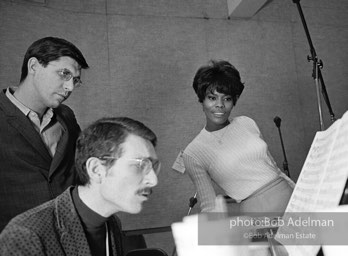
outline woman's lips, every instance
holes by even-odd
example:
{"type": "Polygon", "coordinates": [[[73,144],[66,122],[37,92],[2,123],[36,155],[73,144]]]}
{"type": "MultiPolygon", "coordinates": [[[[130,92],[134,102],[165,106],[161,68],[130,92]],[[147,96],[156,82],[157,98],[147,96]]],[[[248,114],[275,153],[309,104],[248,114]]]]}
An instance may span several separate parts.
{"type": "Polygon", "coordinates": [[[225,115],[225,113],[221,112],[214,112],[213,115],[219,117],[221,117],[225,115]]]}

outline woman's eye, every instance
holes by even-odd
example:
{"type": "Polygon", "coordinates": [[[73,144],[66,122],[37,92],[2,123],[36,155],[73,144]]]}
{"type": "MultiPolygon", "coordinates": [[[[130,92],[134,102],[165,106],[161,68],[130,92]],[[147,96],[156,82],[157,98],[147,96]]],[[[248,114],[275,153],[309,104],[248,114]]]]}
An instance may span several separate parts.
{"type": "Polygon", "coordinates": [[[215,100],[215,97],[213,96],[208,96],[206,97],[210,100],[215,100]]]}
{"type": "Polygon", "coordinates": [[[232,101],[232,98],[225,98],[225,101],[232,101]]]}

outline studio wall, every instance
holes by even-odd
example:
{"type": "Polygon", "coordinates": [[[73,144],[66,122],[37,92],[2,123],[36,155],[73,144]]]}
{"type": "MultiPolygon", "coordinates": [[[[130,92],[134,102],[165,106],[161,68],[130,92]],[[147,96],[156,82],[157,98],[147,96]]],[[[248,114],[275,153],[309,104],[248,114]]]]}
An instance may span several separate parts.
{"type": "MultiPolygon", "coordinates": [[[[289,0],[268,1],[264,7],[250,19],[228,19],[226,0],[160,1],[120,0],[44,0],[40,1],[0,0],[0,89],[18,84],[23,56],[27,48],[33,41],[46,36],[55,36],[65,38],[78,46],[85,56],[91,69],[82,72],[83,86],[75,91],[66,103],[73,109],[82,128],[98,118],[105,116],[127,116],[140,120],[153,129],[158,136],[158,154],[163,164],[158,186],[154,190],[153,196],[145,205],[144,211],[138,215],[121,214],[124,230],[166,226],[176,221],[180,221],[187,212],[189,198],[194,194],[195,190],[188,176],[174,171],[171,167],[180,150],[184,148],[204,126],[204,115],[191,86],[195,71],[210,59],[227,59],[238,68],[246,87],[231,116],[246,115],[256,120],[278,165],[282,168],[283,158],[278,131],[273,121],[274,116],[282,117],[282,133],[292,179],[297,180],[312,140],[319,126],[315,86],[312,76],[312,64],[307,62],[309,47],[296,6],[289,0]]],[[[303,0],[301,3],[317,54],[325,62],[322,72],[334,113],[339,119],[348,108],[348,50],[348,1],[303,0]]],[[[171,233],[146,235],[148,245],[162,247],[170,254],[173,247],[171,233]]],[[[325,105],[323,105],[325,123],[328,128],[331,122],[325,105]]]]}

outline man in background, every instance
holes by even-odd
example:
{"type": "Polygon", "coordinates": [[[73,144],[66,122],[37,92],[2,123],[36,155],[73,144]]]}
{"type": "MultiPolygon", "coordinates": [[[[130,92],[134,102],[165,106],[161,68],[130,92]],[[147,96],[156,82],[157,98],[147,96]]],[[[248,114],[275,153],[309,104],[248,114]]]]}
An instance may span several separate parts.
{"type": "Polygon", "coordinates": [[[75,88],[81,86],[81,69],[87,69],[88,65],[83,55],[75,45],[61,38],[48,37],[35,41],[28,49],[24,58],[20,82],[17,87],[9,87],[0,93],[0,226],[0,232],[9,220],[18,214],[42,203],[51,200],[61,193],[74,182],[74,174],[73,169],[75,145],[80,129],[73,112],[70,108],[62,104],[70,95],[75,88]]]}
{"type": "Polygon", "coordinates": [[[157,176],[160,170],[160,163],[155,152],[156,138],[155,134],[143,124],[130,118],[105,118],[97,121],[85,129],[77,139],[75,162],[78,186],[69,188],[55,199],[19,215],[10,222],[0,235],[0,255],[117,255],[123,255],[121,229],[119,220],[115,214],[120,211],[135,214],[141,211],[143,202],[147,200],[152,188],[158,184],[157,176]]]}

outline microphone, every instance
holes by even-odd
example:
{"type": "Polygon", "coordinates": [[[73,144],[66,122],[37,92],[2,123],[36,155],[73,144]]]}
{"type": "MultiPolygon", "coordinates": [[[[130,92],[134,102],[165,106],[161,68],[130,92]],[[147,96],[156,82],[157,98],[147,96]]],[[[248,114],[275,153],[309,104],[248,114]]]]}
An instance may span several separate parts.
{"type": "Polygon", "coordinates": [[[273,120],[278,129],[281,143],[281,145],[284,157],[283,165],[283,169],[287,176],[290,177],[290,173],[288,168],[288,164],[285,151],[284,145],[280,128],[281,120],[281,118],[277,116],[275,116],[273,120]]]}
{"type": "Polygon", "coordinates": [[[193,197],[192,196],[189,200],[189,210],[187,216],[189,216],[192,209],[194,207],[198,200],[197,199],[197,192],[196,192],[193,197]]]}
{"type": "MultiPolygon", "coordinates": [[[[187,215],[188,216],[189,216],[193,207],[194,207],[198,200],[197,199],[197,192],[195,192],[194,196],[189,199],[189,209],[187,215]]],[[[176,254],[176,248],[174,244],[174,250],[173,248],[172,256],[175,256],[176,254]]]]}
{"type": "Polygon", "coordinates": [[[276,126],[279,128],[281,123],[281,118],[277,116],[273,119],[273,120],[276,126]]]}

